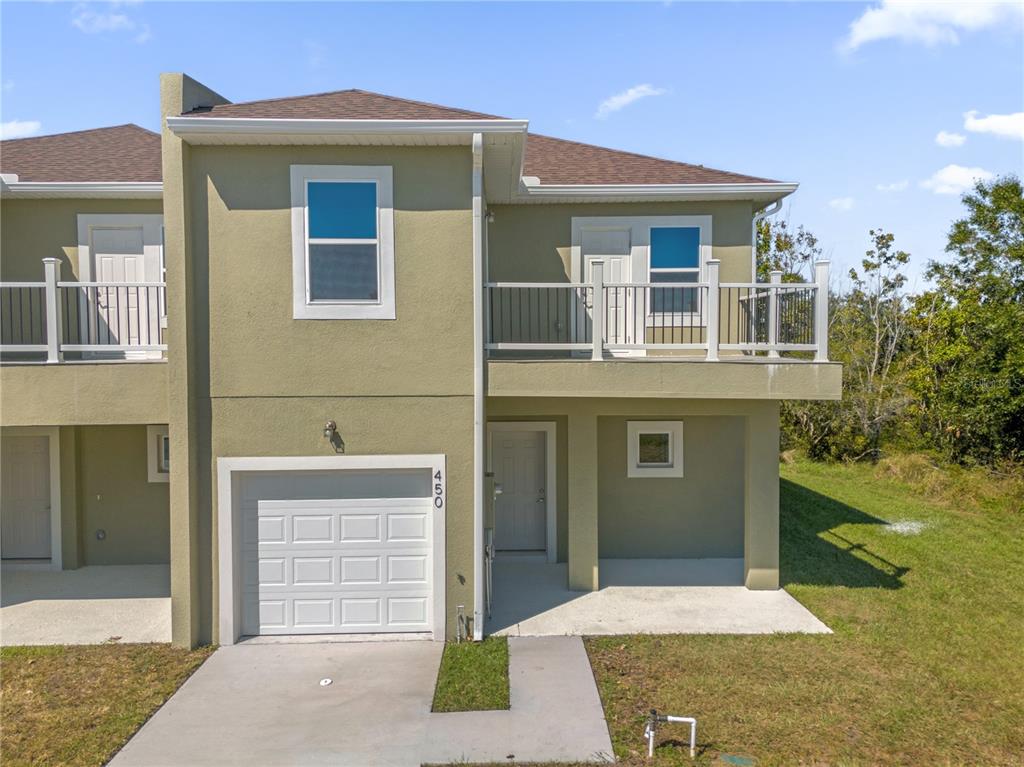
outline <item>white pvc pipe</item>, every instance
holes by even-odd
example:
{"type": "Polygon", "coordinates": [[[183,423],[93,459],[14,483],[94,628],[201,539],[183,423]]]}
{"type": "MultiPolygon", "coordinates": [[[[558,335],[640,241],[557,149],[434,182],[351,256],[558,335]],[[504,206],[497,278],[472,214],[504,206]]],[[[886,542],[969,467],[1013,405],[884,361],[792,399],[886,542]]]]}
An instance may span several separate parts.
{"type": "MultiPolygon", "coordinates": [[[[692,717],[659,716],[657,720],[669,723],[684,723],[690,725],[689,749],[691,758],[695,758],[696,738],[696,719],[692,717]]],[[[653,758],[656,735],[656,727],[649,721],[645,728],[644,735],[648,742],[648,757],[653,758]]]]}

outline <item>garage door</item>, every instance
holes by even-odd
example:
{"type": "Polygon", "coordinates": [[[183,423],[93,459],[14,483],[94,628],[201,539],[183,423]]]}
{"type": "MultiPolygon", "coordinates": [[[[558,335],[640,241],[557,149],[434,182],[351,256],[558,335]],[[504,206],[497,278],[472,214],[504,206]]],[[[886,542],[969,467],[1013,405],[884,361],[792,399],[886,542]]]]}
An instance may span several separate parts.
{"type": "Polygon", "coordinates": [[[243,615],[246,633],[273,634],[373,633],[384,632],[423,632],[432,630],[431,500],[427,498],[391,498],[349,499],[257,500],[256,513],[243,515],[245,578],[243,604],[257,610],[257,615],[243,615]]]}

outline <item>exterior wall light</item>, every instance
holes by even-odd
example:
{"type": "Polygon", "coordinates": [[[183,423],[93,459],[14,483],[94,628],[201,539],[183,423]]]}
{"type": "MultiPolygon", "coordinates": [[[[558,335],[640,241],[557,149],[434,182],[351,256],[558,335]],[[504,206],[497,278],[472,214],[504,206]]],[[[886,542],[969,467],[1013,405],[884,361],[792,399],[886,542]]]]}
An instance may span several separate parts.
{"type": "Polygon", "coordinates": [[[345,453],[345,446],[344,442],[338,433],[336,422],[332,420],[329,420],[324,424],[323,433],[324,438],[330,443],[336,453],[345,453]]]}

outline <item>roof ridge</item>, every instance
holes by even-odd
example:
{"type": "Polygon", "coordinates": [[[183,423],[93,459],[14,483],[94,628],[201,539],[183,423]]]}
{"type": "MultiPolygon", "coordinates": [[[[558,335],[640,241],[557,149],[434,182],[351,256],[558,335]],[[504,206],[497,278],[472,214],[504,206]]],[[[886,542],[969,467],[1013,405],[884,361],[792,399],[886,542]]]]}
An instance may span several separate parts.
{"type": "MultiPolygon", "coordinates": [[[[329,96],[346,93],[354,93],[377,97],[416,105],[454,111],[465,112],[483,116],[489,119],[506,119],[494,115],[490,115],[472,110],[423,101],[357,88],[342,89],[306,94],[259,99],[215,105],[214,110],[217,106],[228,107],[272,103],[302,99],[329,96]]],[[[198,111],[194,109],[189,112],[198,111]]]]}
{"type": "MultiPolygon", "coordinates": [[[[592,148],[659,162],[665,162],[683,166],[721,173],[759,179],[766,182],[771,181],[766,178],[751,175],[684,161],[676,160],[620,149],[569,139],[565,139],[544,134],[531,132],[527,135],[572,144],[583,147],[592,148]]],[[[527,154],[529,150],[527,141],[527,154]]]]}
{"type": "Polygon", "coordinates": [[[142,131],[153,136],[159,136],[159,134],[129,121],[129,123],[116,125],[62,132],[22,137],[13,139],[4,139],[3,143],[34,140],[97,132],[131,127],[142,131]]]}

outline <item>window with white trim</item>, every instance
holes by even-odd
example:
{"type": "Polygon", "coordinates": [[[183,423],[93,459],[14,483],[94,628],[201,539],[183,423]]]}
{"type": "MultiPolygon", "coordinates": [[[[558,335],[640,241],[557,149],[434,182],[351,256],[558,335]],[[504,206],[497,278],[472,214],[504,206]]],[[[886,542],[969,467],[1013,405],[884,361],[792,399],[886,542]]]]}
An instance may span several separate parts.
{"type": "Polygon", "coordinates": [[[628,421],[627,426],[627,476],[631,478],[656,477],[683,477],[683,421],[628,421]]]}
{"type": "MultiPolygon", "coordinates": [[[[699,227],[651,227],[649,245],[649,282],[654,283],[699,283],[701,274],[701,231],[699,227]]],[[[667,313],[675,315],[698,314],[700,310],[699,288],[651,288],[650,309],[651,313],[667,313]]]]}
{"type": "Polygon", "coordinates": [[[170,459],[170,448],[168,427],[164,425],[149,425],[147,429],[147,478],[150,483],[164,483],[169,482],[170,459]]]}
{"type": "Polygon", "coordinates": [[[395,319],[395,307],[392,167],[388,166],[292,165],[291,170],[292,231],[293,239],[293,317],[297,319],[395,319]]]}

